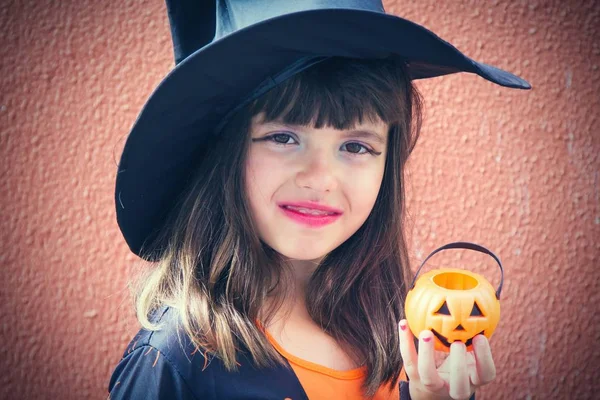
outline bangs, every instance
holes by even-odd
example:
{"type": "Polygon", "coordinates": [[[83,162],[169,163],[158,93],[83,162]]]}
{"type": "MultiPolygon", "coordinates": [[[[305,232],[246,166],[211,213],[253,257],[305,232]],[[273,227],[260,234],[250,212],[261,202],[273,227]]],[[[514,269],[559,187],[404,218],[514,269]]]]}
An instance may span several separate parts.
{"type": "Polygon", "coordinates": [[[338,57],[333,57],[303,71],[293,76],[252,102],[250,108],[253,116],[265,112],[265,122],[277,121],[287,124],[310,126],[314,128],[330,127],[340,130],[351,129],[364,122],[376,122],[380,120],[390,125],[410,118],[410,83],[406,74],[406,64],[399,58],[375,59],[353,59],[338,57]]]}

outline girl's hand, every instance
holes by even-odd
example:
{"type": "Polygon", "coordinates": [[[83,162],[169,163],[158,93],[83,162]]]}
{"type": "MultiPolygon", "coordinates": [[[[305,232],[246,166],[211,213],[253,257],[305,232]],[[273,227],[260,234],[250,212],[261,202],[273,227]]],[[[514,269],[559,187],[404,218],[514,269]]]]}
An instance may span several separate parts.
{"type": "Polygon", "coordinates": [[[496,371],[487,337],[478,334],[473,340],[473,352],[466,352],[466,346],[461,342],[452,343],[449,355],[443,360],[438,357],[446,354],[434,351],[434,337],[431,331],[427,330],[422,331],[419,336],[419,350],[418,355],[414,343],[414,338],[404,318],[399,324],[400,348],[406,374],[409,379],[409,389],[412,400],[434,400],[449,399],[460,400],[469,399],[477,388],[490,382],[495,379],[496,371]]]}

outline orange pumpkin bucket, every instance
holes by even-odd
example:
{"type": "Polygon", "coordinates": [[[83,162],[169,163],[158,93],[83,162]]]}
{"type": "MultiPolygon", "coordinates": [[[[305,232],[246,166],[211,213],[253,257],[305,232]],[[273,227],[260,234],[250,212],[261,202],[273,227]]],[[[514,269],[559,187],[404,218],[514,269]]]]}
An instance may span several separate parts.
{"type": "Polygon", "coordinates": [[[470,242],[456,242],[447,244],[433,251],[422,263],[418,269],[405,301],[405,312],[408,325],[414,336],[418,336],[422,330],[431,330],[434,335],[434,346],[436,350],[449,352],[451,343],[458,341],[465,343],[468,351],[472,350],[472,338],[481,333],[489,339],[497,326],[500,316],[500,297],[504,275],[502,264],[497,256],[485,247],[470,242]],[[443,250],[455,248],[468,249],[487,254],[494,258],[500,267],[501,275],[501,281],[497,290],[481,275],[463,269],[448,268],[433,270],[424,274],[418,278],[419,272],[427,261],[435,254],[443,250]]]}

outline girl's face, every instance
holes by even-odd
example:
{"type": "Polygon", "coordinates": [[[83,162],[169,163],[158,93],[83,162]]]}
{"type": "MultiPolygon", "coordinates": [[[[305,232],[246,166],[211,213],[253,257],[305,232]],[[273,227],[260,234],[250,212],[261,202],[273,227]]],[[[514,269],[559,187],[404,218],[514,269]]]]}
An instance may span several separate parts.
{"type": "Polygon", "coordinates": [[[250,129],[251,141],[245,171],[250,206],[262,240],[279,253],[292,260],[319,260],[354,234],[363,224],[372,210],[380,188],[384,172],[388,135],[388,125],[381,121],[375,123],[367,122],[348,130],[338,130],[331,128],[316,129],[305,126],[292,126],[274,122],[264,123],[262,113],[253,118],[250,129]],[[289,214],[281,204],[304,202],[309,201],[340,210],[341,214],[330,223],[322,225],[300,222],[289,214]]]}

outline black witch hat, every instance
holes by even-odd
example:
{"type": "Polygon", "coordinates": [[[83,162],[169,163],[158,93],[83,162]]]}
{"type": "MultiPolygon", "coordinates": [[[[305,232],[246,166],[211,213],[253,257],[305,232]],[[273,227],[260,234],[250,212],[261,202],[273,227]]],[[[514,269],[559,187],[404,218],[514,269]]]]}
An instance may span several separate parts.
{"type": "Polygon", "coordinates": [[[411,79],[429,78],[460,72],[474,73],[496,84],[511,88],[527,89],[531,87],[526,81],[506,71],[475,61],[424,27],[402,18],[386,13],[380,0],[215,0],[167,0],[176,65],[152,93],[136,120],[126,141],[117,172],[115,198],[118,224],[132,252],[140,256],[142,250],[150,252],[162,244],[154,242],[174,201],[180,193],[210,137],[231,113],[295,74],[330,57],[369,58],[385,58],[392,55],[405,59],[411,79]]]}

